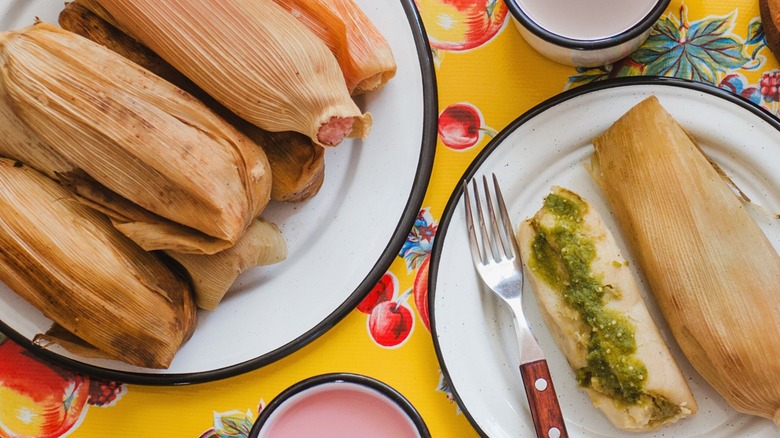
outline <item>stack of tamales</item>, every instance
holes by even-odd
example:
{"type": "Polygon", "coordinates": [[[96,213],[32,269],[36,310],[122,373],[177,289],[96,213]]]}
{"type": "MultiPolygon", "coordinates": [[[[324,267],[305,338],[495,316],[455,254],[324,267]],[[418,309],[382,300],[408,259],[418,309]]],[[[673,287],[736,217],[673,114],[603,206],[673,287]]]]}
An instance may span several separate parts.
{"type": "MultiPolygon", "coordinates": [[[[356,44],[377,44],[354,38],[355,23],[342,14],[344,5],[357,9],[350,1],[322,2],[324,14],[309,16],[309,21],[337,19],[344,34],[340,47],[330,47],[289,11],[272,1],[227,0],[222,2],[173,0],[165,2],[90,0],[67,5],[60,22],[89,37],[98,23],[108,37],[97,43],[72,32],[44,23],[0,34],[0,197],[4,207],[0,219],[0,279],[44,313],[56,326],[38,338],[40,343],[57,342],[82,354],[97,354],[143,367],[168,368],[176,351],[191,335],[196,324],[195,306],[214,310],[239,273],[255,266],[278,262],[288,255],[279,228],[260,217],[269,200],[298,201],[314,195],[322,184],[322,146],[336,146],[344,137],[367,136],[372,116],[359,110],[350,96],[382,85],[396,72],[392,56],[367,76],[348,80],[334,53],[343,53],[350,61],[356,44]]],[[[357,27],[375,29],[364,21],[357,27]]]]}

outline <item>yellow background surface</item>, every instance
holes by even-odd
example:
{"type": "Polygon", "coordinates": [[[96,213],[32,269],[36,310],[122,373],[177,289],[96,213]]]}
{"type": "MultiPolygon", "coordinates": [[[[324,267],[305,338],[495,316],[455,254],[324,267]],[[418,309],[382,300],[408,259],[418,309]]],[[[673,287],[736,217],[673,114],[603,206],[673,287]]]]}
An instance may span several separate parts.
{"type": "MultiPolygon", "coordinates": [[[[468,437],[477,435],[465,417],[443,391],[439,390],[441,374],[430,333],[420,321],[412,298],[408,303],[415,313],[415,327],[408,340],[397,348],[385,348],[374,342],[367,329],[367,315],[355,310],[324,335],[295,353],[273,364],[239,376],[209,383],[171,387],[126,385],[126,393],[111,407],[90,406],[82,422],[71,431],[71,437],[198,437],[215,425],[215,415],[235,411],[232,415],[244,416],[248,412],[256,419],[259,404],[269,402],[285,388],[307,377],[330,372],[351,372],[372,376],[394,387],[410,400],[422,415],[434,437],[468,437]]],[[[440,111],[453,103],[469,102],[480,110],[486,126],[498,131],[531,107],[565,90],[571,77],[578,72],[574,68],[554,63],[536,53],[522,38],[509,20],[495,37],[479,47],[467,51],[435,50],[440,111]]],[[[438,142],[432,179],[423,204],[437,223],[456,183],[469,164],[490,139],[485,135],[476,146],[466,150],[454,150],[438,142]]],[[[734,13],[734,25],[730,32],[736,39],[746,40],[750,23],[759,16],[757,1],[743,0],[727,1],[673,0],[664,14],[679,18],[682,9],[690,22],[734,13]]],[[[756,85],[763,74],[777,69],[777,61],[765,47],[759,54],[765,58],[755,70],[738,69],[747,84],[756,85]]],[[[400,293],[412,288],[416,270],[409,271],[403,259],[398,256],[389,270],[398,278],[400,293]]],[[[436,7],[436,1],[421,2],[421,8],[436,7]]],[[[426,28],[437,28],[436,23],[425,21],[426,28]]],[[[727,72],[719,74],[720,81],[727,72]]]]}

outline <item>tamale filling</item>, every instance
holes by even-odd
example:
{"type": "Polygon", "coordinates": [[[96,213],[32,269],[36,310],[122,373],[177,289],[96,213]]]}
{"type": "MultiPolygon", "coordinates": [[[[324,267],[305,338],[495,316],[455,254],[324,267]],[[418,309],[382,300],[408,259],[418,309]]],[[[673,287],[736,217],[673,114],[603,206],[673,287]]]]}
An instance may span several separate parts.
{"type": "Polygon", "coordinates": [[[647,376],[647,370],[643,362],[636,357],[635,325],[617,311],[605,307],[611,296],[619,296],[619,292],[594,274],[589,266],[596,257],[595,243],[582,230],[583,217],[589,206],[575,195],[570,198],[554,192],[545,198],[542,217],[537,216],[533,221],[533,226],[537,233],[532,244],[529,266],[539,277],[553,289],[562,294],[565,303],[577,311],[581,319],[591,330],[587,342],[586,365],[575,372],[581,386],[595,389],[627,404],[639,404],[651,402],[656,406],[653,417],[662,418],[675,415],[680,408],[656,395],[646,394],[643,389],[647,376]]]}

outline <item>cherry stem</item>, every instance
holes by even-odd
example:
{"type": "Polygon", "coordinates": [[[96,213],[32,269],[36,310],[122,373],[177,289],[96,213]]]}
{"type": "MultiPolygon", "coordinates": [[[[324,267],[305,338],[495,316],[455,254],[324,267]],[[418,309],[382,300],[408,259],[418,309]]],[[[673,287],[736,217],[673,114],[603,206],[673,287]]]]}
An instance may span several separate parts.
{"type": "Polygon", "coordinates": [[[398,309],[398,308],[401,304],[402,303],[406,301],[413,292],[413,288],[409,288],[395,300],[395,304],[394,309],[398,309]]]}
{"type": "Polygon", "coordinates": [[[495,129],[485,126],[479,128],[479,130],[489,137],[492,138],[498,133],[495,129]]]}

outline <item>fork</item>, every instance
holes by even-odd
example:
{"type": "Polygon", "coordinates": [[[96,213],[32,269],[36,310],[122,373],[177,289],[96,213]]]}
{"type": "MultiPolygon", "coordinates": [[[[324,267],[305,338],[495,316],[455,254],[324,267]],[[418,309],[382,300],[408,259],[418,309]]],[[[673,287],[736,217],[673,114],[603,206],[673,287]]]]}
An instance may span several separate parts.
{"type": "Polygon", "coordinates": [[[522,307],[522,290],[524,278],[519,250],[497,178],[493,173],[492,178],[495,191],[495,206],[491,196],[487,177],[482,177],[489,222],[485,219],[477,181],[472,180],[477,215],[480,231],[479,239],[476,233],[471,198],[467,181],[463,180],[463,186],[466,210],[466,220],[472,256],[477,271],[485,284],[502,300],[509,306],[512,312],[519,346],[520,360],[519,367],[525,390],[537,437],[542,438],[568,437],[564,422],[545,356],[531,332],[522,307]],[[496,209],[500,217],[496,217],[496,209]]]}

